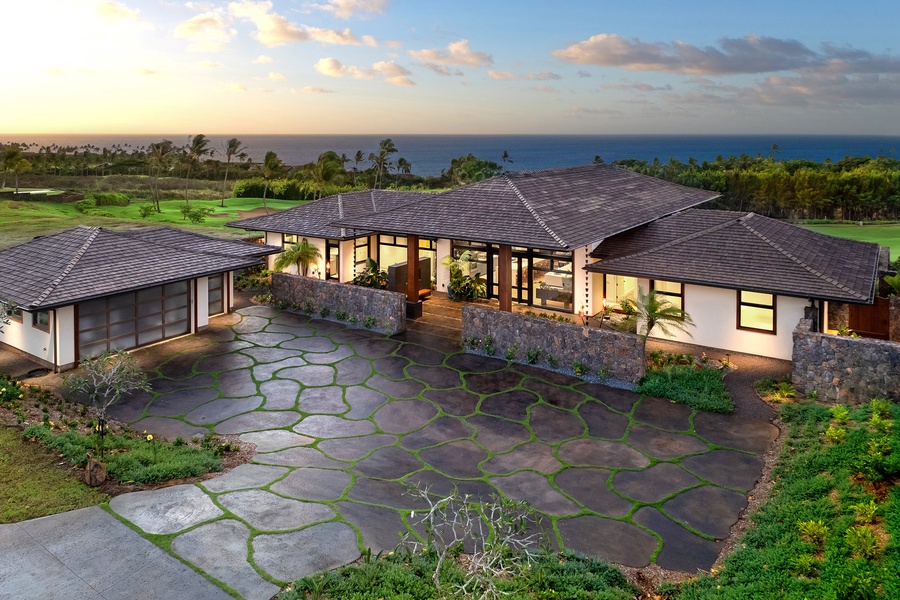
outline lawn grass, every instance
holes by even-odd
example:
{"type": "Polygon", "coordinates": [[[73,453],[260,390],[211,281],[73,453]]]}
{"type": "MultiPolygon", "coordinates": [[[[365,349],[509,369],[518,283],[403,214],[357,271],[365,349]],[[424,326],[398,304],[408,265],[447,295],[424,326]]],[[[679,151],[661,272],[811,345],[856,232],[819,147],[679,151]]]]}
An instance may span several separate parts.
{"type": "Polygon", "coordinates": [[[0,523],[11,523],[101,504],[109,499],[106,495],[80,482],[74,478],[67,462],[60,459],[57,454],[47,450],[39,444],[26,441],[18,428],[0,427],[0,523]]]}
{"type": "MultiPolygon", "coordinates": [[[[682,586],[676,597],[680,600],[744,600],[748,598],[837,599],[900,598],[900,492],[894,484],[900,472],[900,436],[896,430],[886,435],[880,432],[868,406],[846,410],[805,403],[783,405],[780,415],[790,430],[783,452],[773,472],[774,487],[768,501],[753,518],[754,522],[716,576],[705,576],[682,586]],[[878,510],[862,510],[874,503],[878,510]]],[[[895,404],[888,420],[896,423],[900,412],[895,404]]]]}
{"type": "Polygon", "coordinates": [[[874,242],[882,246],[889,246],[892,260],[900,257],[900,224],[887,224],[881,225],[869,224],[861,226],[857,224],[821,224],[817,225],[802,225],[806,229],[838,237],[862,241],[874,242]]]}
{"type": "MultiPolygon", "coordinates": [[[[220,207],[220,200],[191,200],[191,206],[208,208],[213,211],[201,224],[192,224],[181,215],[181,207],[185,205],[183,200],[164,200],[160,202],[162,212],[153,214],[145,219],[140,216],[141,200],[135,200],[128,206],[102,206],[98,210],[113,216],[82,214],[75,209],[74,203],[38,202],[0,200],[0,248],[31,240],[34,236],[51,234],[79,225],[99,226],[114,229],[127,229],[151,225],[179,227],[201,233],[227,234],[237,238],[246,236],[247,232],[239,229],[227,228],[224,224],[241,218],[239,211],[250,211],[262,207],[262,198],[232,198],[225,201],[225,208],[220,207]]],[[[273,210],[281,210],[300,205],[305,202],[267,199],[267,206],[273,210]]]]}

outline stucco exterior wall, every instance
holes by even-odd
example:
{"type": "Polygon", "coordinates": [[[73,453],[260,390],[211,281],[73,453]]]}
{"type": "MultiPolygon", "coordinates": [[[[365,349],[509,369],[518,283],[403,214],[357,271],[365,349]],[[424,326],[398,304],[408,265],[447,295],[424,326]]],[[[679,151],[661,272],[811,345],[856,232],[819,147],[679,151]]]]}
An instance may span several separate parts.
{"type": "MultiPolygon", "coordinates": [[[[776,303],[776,334],[737,329],[738,294],[735,290],[684,284],[684,308],[695,324],[687,330],[693,335],[676,331],[672,337],[666,337],[658,330],[653,331],[651,338],[667,339],[732,351],[790,360],[793,352],[793,331],[796,324],[804,315],[804,308],[809,304],[807,299],[778,296],[776,303]]],[[[644,294],[649,291],[649,279],[639,279],[639,286],[644,294]]]]}
{"type": "Polygon", "coordinates": [[[196,321],[194,324],[194,331],[201,331],[207,329],[209,322],[209,303],[208,288],[209,282],[208,277],[201,277],[197,279],[196,288],[196,294],[192,301],[197,304],[194,313],[196,316],[196,321]]]}
{"type": "MultiPolygon", "coordinates": [[[[283,236],[281,233],[273,232],[265,232],[265,244],[278,247],[282,247],[283,241],[283,236]]],[[[269,270],[273,270],[277,254],[268,255],[266,259],[267,267],[269,270]]]]}
{"type": "Polygon", "coordinates": [[[75,346],[76,342],[75,335],[75,313],[74,306],[67,306],[56,309],[57,328],[56,331],[56,344],[59,368],[63,370],[75,367],[75,346]]]}
{"type": "Polygon", "coordinates": [[[48,366],[54,365],[55,353],[54,330],[55,332],[54,311],[49,312],[50,322],[49,333],[32,326],[32,313],[22,310],[22,322],[10,319],[10,323],[3,326],[3,333],[0,333],[0,341],[37,359],[48,366]]]}
{"type": "Polygon", "coordinates": [[[591,274],[583,269],[594,260],[589,256],[593,246],[586,246],[576,249],[573,254],[574,258],[572,267],[573,279],[573,309],[576,315],[581,312],[589,316],[597,312],[599,308],[594,309],[594,295],[593,291],[594,279],[591,274]]]}
{"type": "Polygon", "coordinates": [[[436,244],[436,291],[447,293],[447,288],[450,279],[448,267],[441,265],[445,258],[451,255],[452,249],[452,241],[449,239],[437,239],[436,244]]]}

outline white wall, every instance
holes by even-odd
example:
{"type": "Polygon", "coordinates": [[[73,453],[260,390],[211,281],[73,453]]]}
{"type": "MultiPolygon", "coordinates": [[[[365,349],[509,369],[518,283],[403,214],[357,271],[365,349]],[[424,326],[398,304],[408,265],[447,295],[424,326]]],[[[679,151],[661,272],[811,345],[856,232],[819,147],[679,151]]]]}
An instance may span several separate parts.
{"type": "Polygon", "coordinates": [[[355,244],[354,240],[349,240],[339,242],[339,253],[340,263],[339,280],[342,282],[350,282],[356,274],[354,271],[355,261],[354,255],[355,251],[355,244]]]}
{"type": "MultiPolygon", "coordinates": [[[[656,329],[650,336],[655,338],[668,339],[726,350],[791,360],[793,347],[793,331],[803,315],[809,300],[778,295],[776,302],[776,335],[737,329],[737,312],[738,294],[735,290],[684,284],[684,309],[691,317],[695,326],[687,328],[693,337],[677,331],[672,338],[666,338],[656,329]]],[[[643,293],[648,293],[649,279],[639,279],[638,284],[643,293]]]]}
{"type": "Polygon", "coordinates": [[[3,326],[3,333],[0,333],[0,341],[8,345],[49,364],[54,364],[55,354],[55,344],[52,336],[55,327],[53,311],[49,311],[50,322],[49,333],[32,326],[32,313],[22,311],[22,322],[10,319],[10,323],[3,326]]]}
{"type": "MultiPolygon", "coordinates": [[[[265,232],[265,244],[275,246],[280,248],[283,244],[283,236],[281,233],[271,232],[265,232]]],[[[274,268],[274,264],[277,254],[267,255],[266,261],[268,270],[272,270],[274,268]]]]}
{"type": "Polygon", "coordinates": [[[450,278],[448,267],[442,265],[443,260],[448,256],[450,256],[452,251],[452,241],[449,239],[436,239],[436,253],[437,261],[436,270],[436,291],[442,292],[446,293],[450,278]]]}
{"type": "Polygon", "coordinates": [[[208,277],[197,278],[196,293],[196,297],[192,299],[196,304],[196,321],[194,331],[201,331],[207,328],[209,323],[209,282],[208,277]]]}
{"type": "Polygon", "coordinates": [[[57,366],[64,368],[75,365],[76,346],[75,325],[75,315],[74,306],[66,306],[55,310],[57,320],[56,339],[58,357],[57,366]]]}

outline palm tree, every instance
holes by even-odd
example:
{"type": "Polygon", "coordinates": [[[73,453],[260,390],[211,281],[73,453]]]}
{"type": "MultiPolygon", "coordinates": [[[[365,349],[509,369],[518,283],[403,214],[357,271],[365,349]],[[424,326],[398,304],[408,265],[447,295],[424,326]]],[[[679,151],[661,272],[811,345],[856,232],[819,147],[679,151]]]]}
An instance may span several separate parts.
{"type": "Polygon", "coordinates": [[[160,142],[150,144],[148,153],[149,159],[149,166],[152,173],[155,166],[155,173],[151,182],[151,188],[153,203],[157,213],[161,212],[159,197],[159,177],[164,167],[167,167],[169,160],[175,151],[174,145],[172,141],[165,139],[160,142]]]}
{"type": "Polygon", "coordinates": [[[6,188],[6,175],[8,171],[14,170],[15,166],[22,157],[20,149],[14,145],[10,145],[5,147],[0,155],[0,167],[3,171],[3,180],[0,188],[6,188]]]}
{"type": "Polygon", "coordinates": [[[266,196],[270,181],[277,176],[284,172],[286,166],[274,151],[268,151],[265,156],[263,162],[258,169],[265,182],[264,188],[263,199],[264,209],[268,215],[268,210],[266,200],[266,196]]]}
{"type": "Polygon", "coordinates": [[[220,206],[224,207],[227,185],[227,181],[229,172],[230,164],[233,158],[236,157],[240,160],[243,160],[247,157],[246,148],[238,138],[230,138],[227,143],[224,151],[226,159],[226,166],[225,175],[223,183],[223,194],[220,206]]]}
{"type": "Polygon", "coordinates": [[[334,151],[327,151],[319,156],[316,163],[312,163],[306,167],[307,172],[310,177],[312,185],[315,191],[314,200],[323,197],[328,186],[335,177],[340,174],[343,169],[342,160],[334,151]]]}
{"type": "Polygon", "coordinates": [[[276,271],[281,271],[292,265],[296,265],[298,273],[307,276],[308,270],[310,265],[318,261],[322,256],[321,251],[304,237],[302,241],[284,250],[277,256],[273,266],[276,271]]]}
{"type": "Polygon", "coordinates": [[[15,193],[18,194],[19,190],[19,173],[27,173],[32,171],[32,166],[31,162],[24,158],[20,158],[15,164],[13,168],[15,176],[15,193]]]}
{"type": "Polygon", "coordinates": [[[398,152],[398,151],[391,138],[382,139],[379,145],[379,150],[378,154],[370,153],[369,158],[376,170],[376,176],[375,187],[377,188],[383,183],[383,174],[390,162],[389,159],[390,155],[398,152]]]}
{"type": "Polygon", "coordinates": [[[503,150],[501,156],[503,164],[504,163],[513,163],[515,162],[511,159],[507,150],[503,150]]]}
{"type": "Polygon", "coordinates": [[[188,187],[191,174],[192,168],[199,160],[205,156],[212,156],[214,153],[214,149],[209,148],[210,140],[203,134],[197,134],[190,139],[188,144],[185,149],[185,160],[187,167],[187,181],[185,185],[185,202],[188,203],[188,187]]]}
{"type": "Polygon", "coordinates": [[[411,174],[411,164],[408,160],[401,156],[397,161],[396,167],[398,175],[397,179],[395,183],[395,187],[399,188],[400,179],[399,177],[400,173],[408,175],[411,174]]]}
{"type": "Polygon", "coordinates": [[[675,330],[681,331],[693,337],[687,328],[693,325],[691,317],[683,310],[675,306],[655,290],[651,290],[646,294],[638,290],[638,300],[636,304],[637,311],[636,315],[639,323],[638,333],[641,339],[643,353],[646,354],[646,346],[650,333],[657,327],[665,336],[671,336],[675,330]]]}
{"type": "Polygon", "coordinates": [[[354,168],[354,187],[357,183],[357,177],[359,170],[359,164],[365,160],[365,155],[362,150],[358,150],[355,154],[353,160],[355,165],[354,168]]]}

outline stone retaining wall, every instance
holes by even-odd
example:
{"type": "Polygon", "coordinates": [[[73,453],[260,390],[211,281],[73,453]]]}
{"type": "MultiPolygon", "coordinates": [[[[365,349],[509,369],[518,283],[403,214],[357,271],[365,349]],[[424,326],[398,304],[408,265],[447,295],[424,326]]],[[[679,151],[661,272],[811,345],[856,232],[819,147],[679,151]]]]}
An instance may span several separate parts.
{"type": "Polygon", "coordinates": [[[405,330],[406,296],[399,293],[283,273],[274,273],[272,279],[273,295],[276,301],[285,303],[303,309],[307,309],[313,314],[319,314],[323,307],[327,309],[328,318],[336,319],[341,312],[345,313],[345,323],[364,328],[368,319],[374,318],[374,324],[369,328],[392,335],[405,330]]]}
{"type": "Polygon", "coordinates": [[[890,306],[889,339],[895,342],[900,342],[900,296],[890,297],[890,306]]]}
{"type": "Polygon", "coordinates": [[[506,356],[507,350],[518,345],[513,361],[527,365],[527,351],[540,351],[540,358],[535,364],[539,366],[548,366],[548,354],[558,361],[559,368],[571,370],[575,361],[586,365],[593,374],[601,372],[614,379],[636,383],[644,374],[644,362],[641,342],[639,336],[608,330],[603,330],[470,305],[465,305],[462,310],[462,333],[464,345],[468,347],[467,340],[478,339],[483,349],[484,340],[490,336],[494,349],[494,355],[502,358],[506,356]]]}
{"type": "Polygon", "coordinates": [[[810,320],[802,319],[794,331],[793,366],[792,380],[796,389],[805,394],[816,392],[821,399],[853,403],[864,403],[873,398],[890,398],[900,401],[900,343],[864,338],[841,337],[812,331],[810,320]]]}

